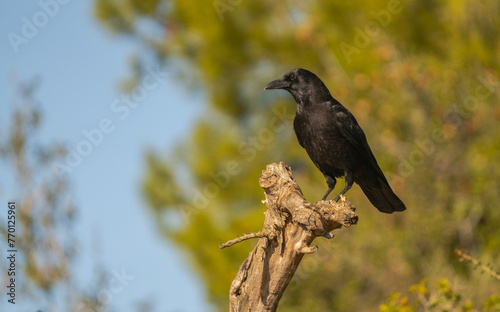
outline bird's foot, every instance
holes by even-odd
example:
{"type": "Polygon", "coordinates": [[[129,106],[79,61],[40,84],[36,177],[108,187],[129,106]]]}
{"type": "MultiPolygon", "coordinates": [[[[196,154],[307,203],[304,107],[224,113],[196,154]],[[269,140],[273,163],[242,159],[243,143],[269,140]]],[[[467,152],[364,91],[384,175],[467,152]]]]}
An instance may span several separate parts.
{"type": "Polygon", "coordinates": [[[325,232],[321,235],[324,237],[328,239],[332,239],[334,237],[333,232],[333,231],[329,232],[325,232]]]}

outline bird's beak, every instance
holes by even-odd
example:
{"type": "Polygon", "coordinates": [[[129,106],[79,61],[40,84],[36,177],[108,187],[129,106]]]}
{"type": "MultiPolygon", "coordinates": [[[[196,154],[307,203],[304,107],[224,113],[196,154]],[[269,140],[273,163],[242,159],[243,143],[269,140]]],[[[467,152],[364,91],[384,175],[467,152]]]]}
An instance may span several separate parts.
{"type": "Polygon", "coordinates": [[[284,77],[280,78],[271,82],[265,86],[264,90],[275,89],[285,89],[289,87],[290,85],[290,83],[284,79],[284,77]]]}

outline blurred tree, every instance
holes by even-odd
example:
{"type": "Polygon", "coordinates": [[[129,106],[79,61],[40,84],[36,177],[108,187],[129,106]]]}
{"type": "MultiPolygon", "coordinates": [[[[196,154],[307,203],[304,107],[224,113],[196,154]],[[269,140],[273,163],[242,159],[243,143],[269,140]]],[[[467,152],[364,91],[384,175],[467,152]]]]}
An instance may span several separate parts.
{"type": "MultiPolygon", "coordinates": [[[[14,106],[11,122],[8,129],[0,129],[0,158],[7,169],[2,175],[4,182],[11,184],[8,189],[13,188],[6,196],[16,203],[14,248],[9,248],[17,250],[15,276],[4,275],[2,285],[8,285],[7,280],[15,277],[16,289],[16,305],[29,303],[43,311],[103,311],[104,306],[97,296],[97,291],[105,282],[105,274],[100,274],[100,281],[88,292],[83,291],[75,283],[73,262],[78,250],[77,240],[74,234],[75,215],[77,211],[73,201],[70,182],[67,176],[61,176],[52,171],[52,163],[65,155],[65,149],[58,145],[41,143],[36,140],[36,135],[40,130],[42,119],[40,104],[36,101],[35,92],[38,86],[38,78],[27,83],[18,81],[15,86],[18,92],[18,97],[14,106]]],[[[3,241],[7,241],[7,221],[0,223],[0,231],[3,241]]],[[[2,261],[2,272],[7,272],[8,262],[2,261]]]]}
{"type": "Polygon", "coordinates": [[[203,2],[193,0],[169,1],[102,0],[95,2],[95,15],[101,23],[114,32],[137,39],[189,87],[206,95],[207,107],[187,140],[167,155],[152,152],[146,157],[147,169],[143,183],[144,195],[161,232],[186,254],[206,285],[211,301],[221,311],[227,310],[228,289],[236,271],[254,242],[219,251],[216,244],[242,233],[259,230],[263,220],[262,191],[258,186],[258,176],[268,163],[282,161],[292,166],[299,184],[309,200],[319,199],[326,188],[323,178],[297,143],[291,125],[294,112],[293,100],[285,92],[269,94],[260,91],[265,84],[293,68],[302,67],[317,73],[337,99],[352,111],[367,134],[369,142],[395,190],[409,208],[405,213],[385,216],[371,206],[357,186],[348,193],[349,200],[359,208],[360,222],[354,231],[340,232],[335,242],[319,241],[320,252],[306,257],[281,302],[283,311],[373,311],[390,293],[407,288],[424,277],[453,278],[465,288],[471,299],[484,301],[491,293],[491,280],[471,274],[469,268],[456,262],[453,256],[454,247],[464,248],[490,261],[500,258],[499,209],[500,170],[499,107],[500,89],[500,2],[494,0],[356,1],[280,1],[276,2],[219,0],[203,2]]]}

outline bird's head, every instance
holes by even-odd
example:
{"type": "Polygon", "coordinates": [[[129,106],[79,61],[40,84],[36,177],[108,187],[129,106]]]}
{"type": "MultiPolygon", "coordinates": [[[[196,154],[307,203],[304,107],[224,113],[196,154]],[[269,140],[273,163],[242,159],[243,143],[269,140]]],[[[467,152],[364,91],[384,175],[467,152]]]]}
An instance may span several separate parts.
{"type": "Polygon", "coordinates": [[[264,90],[277,89],[283,89],[289,91],[294,97],[297,103],[304,103],[304,101],[309,102],[312,97],[320,97],[322,98],[317,100],[329,99],[331,96],[328,90],[322,81],[313,73],[305,69],[297,68],[287,73],[280,78],[271,82],[265,86],[264,90]]]}

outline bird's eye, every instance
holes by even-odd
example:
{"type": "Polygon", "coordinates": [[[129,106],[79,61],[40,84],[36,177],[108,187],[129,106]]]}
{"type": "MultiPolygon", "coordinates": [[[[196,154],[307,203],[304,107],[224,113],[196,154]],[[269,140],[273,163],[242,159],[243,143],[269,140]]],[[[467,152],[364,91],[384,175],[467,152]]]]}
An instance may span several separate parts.
{"type": "Polygon", "coordinates": [[[295,80],[296,78],[295,74],[291,74],[289,78],[291,79],[289,80],[295,80]]]}

